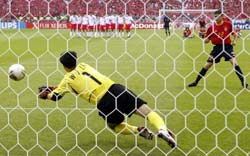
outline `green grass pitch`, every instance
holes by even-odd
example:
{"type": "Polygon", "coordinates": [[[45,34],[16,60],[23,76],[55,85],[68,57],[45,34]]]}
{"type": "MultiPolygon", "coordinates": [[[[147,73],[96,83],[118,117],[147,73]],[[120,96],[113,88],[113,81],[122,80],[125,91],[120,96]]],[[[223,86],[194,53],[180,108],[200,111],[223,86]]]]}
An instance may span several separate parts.
{"type": "MultiPolygon", "coordinates": [[[[69,30],[0,30],[0,100],[0,156],[88,156],[140,156],[144,155],[153,156],[247,156],[250,152],[250,114],[249,89],[242,89],[240,82],[234,72],[230,63],[223,61],[212,68],[196,88],[186,88],[187,84],[195,79],[197,74],[205,62],[212,47],[211,44],[205,45],[197,35],[191,39],[183,39],[180,31],[175,31],[170,37],[166,37],[163,30],[134,30],[131,38],[75,38],[69,39],[69,30]],[[98,116],[94,106],[73,95],[67,94],[60,102],[44,101],[37,98],[38,86],[49,84],[56,86],[64,74],[64,70],[57,60],[61,52],[66,50],[73,50],[78,52],[79,60],[90,64],[119,83],[126,85],[147,101],[149,105],[163,117],[168,127],[176,134],[179,147],[173,150],[164,142],[156,137],[153,141],[144,140],[138,136],[126,136],[113,134],[110,129],[106,128],[105,122],[98,116]],[[7,70],[10,65],[19,62],[25,66],[27,75],[23,80],[16,82],[8,79],[7,70]]],[[[243,35],[235,47],[238,61],[249,83],[250,83],[250,56],[249,31],[243,31],[243,35]]],[[[156,134],[156,130],[147,122],[135,115],[127,121],[135,125],[146,125],[156,134]]]]}

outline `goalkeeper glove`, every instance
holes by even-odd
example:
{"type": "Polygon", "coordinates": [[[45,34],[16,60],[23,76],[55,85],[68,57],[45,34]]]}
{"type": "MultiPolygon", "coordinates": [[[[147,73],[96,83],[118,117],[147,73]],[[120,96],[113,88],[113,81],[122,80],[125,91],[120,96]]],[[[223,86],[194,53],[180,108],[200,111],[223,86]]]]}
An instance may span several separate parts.
{"type": "Polygon", "coordinates": [[[56,87],[50,86],[42,86],[38,88],[39,92],[39,98],[43,99],[47,99],[48,94],[50,94],[55,88],[56,90],[56,87]]]}

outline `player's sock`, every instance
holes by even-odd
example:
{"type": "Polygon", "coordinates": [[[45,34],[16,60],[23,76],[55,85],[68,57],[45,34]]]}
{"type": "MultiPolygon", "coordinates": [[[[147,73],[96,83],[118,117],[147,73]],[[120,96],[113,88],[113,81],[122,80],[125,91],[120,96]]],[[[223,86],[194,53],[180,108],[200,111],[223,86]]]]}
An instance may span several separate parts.
{"type": "Polygon", "coordinates": [[[114,130],[116,133],[120,133],[126,135],[134,134],[139,132],[138,129],[138,127],[128,124],[129,123],[122,122],[121,124],[117,125],[114,129],[114,130]]]}
{"type": "Polygon", "coordinates": [[[165,30],[166,36],[168,36],[168,32],[166,31],[165,30]]]}
{"type": "Polygon", "coordinates": [[[128,36],[129,38],[131,34],[129,33],[131,32],[128,32],[128,36]]]}
{"type": "Polygon", "coordinates": [[[195,81],[197,85],[198,83],[202,77],[206,74],[207,70],[208,69],[202,68],[197,77],[195,81]]]}
{"type": "Polygon", "coordinates": [[[243,74],[240,67],[237,65],[235,67],[235,71],[237,75],[241,81],[242,83],[243,79],[244,81],[243,74]]]}
{"type": "Polygon", "coordinates": [[[197,86],[198,83],[202,77],[206,74],[207,70],[208,69],[202,68],[197,77],[195,81],[189,84],[188,83],[188,87],[193,87],[197,86]]]}
{"type": "Polygon", "coordinates": [[[163,120],[156,112],[153,111],[149,113],[147,117],[150,123],[155,126],[158,130],[162,129],[163,130],[167,130],[166,126],[163,120]]]}
{"type": "Polygon", "coordinates": [[[237,64],[235,67],[235,72],[240,80],[242,85],[242,86],[247,88],[247,85],[243,76],[243,71],[242,73],[241,69],[237,64]]]}

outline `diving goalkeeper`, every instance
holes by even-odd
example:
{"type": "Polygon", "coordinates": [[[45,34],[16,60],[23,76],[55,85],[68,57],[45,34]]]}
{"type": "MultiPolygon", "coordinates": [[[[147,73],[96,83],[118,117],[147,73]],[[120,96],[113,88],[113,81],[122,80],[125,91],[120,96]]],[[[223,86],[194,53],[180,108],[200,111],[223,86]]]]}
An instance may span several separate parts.
{"type": "Polygon", "coordinates": [[[67,73],[61,81],[57,88],[51,87],[41,87],[39,90],[39,97],[43,99],[49,99],[55,101],[59,100],[63,97],[65,93],[69,92],[73,92],[89,102],[96,105],[100,115],[107,123],[107,124],[114,132],[124,134],[138,134],[143,137],[152,141],[153,137],[153,133],[145,127],[139,127],[131,125],[125,122],[125,115],[130,117],[135,114],[148,119],[150,123],[158,129],[158,133],[157,136],[165,141],[173,148],[177,146],[174,135],[171,131],[168,130],[162,118],[155,112],[150,109],[145,101],[140,98],[136,95],[130,90],[124,86],[116,83],[109,78],[100,73],[89,65],[84,63],[79,63],[77,66],[77,53],[73,51],[67,51],[69,52],[62,53],[60,57],[60,61],[64,68],[67,73]]]}

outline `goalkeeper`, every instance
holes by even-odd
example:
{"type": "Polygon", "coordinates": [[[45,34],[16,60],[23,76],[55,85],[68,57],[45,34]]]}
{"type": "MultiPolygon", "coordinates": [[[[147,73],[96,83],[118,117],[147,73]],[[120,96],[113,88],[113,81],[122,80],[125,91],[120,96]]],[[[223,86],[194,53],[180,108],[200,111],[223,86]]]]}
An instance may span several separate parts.
{"type": "Polygon", "coordinates": [[[67,51],[69,52],[62,53],[60,57],[60,61],[64,68],[67,73],[61,81],[57,88],[51,87],[39,87],[39,97],[43,99],[49,99],[55,101],[60,100],[66,92],[73,92],[77,95],[81,97],[91,103],[97,105],[97,108],[101,117],[106,120],[107,124],[114,132],[124,134],[138,134],[143,137],[150,140],[153,139],[153,133],[144,127],[137,127],[129,124],[125,122],[125,114],[129,117],[134,113],[140,116],[148,119],[151,124],[155,126],[158,130],[158,137],[164,139],[173,149],[177,145],[174,138],[174,134],[168,130],[162,118],[155,112],[150,109],[145,101],[135,95],[132,91],[128,89],[124,86],[116,83],[109,78],[103,75],[93,68],[87,64],[83,63],[77,64],[77,56],[76,52],[72,51],[67,51]]]}

